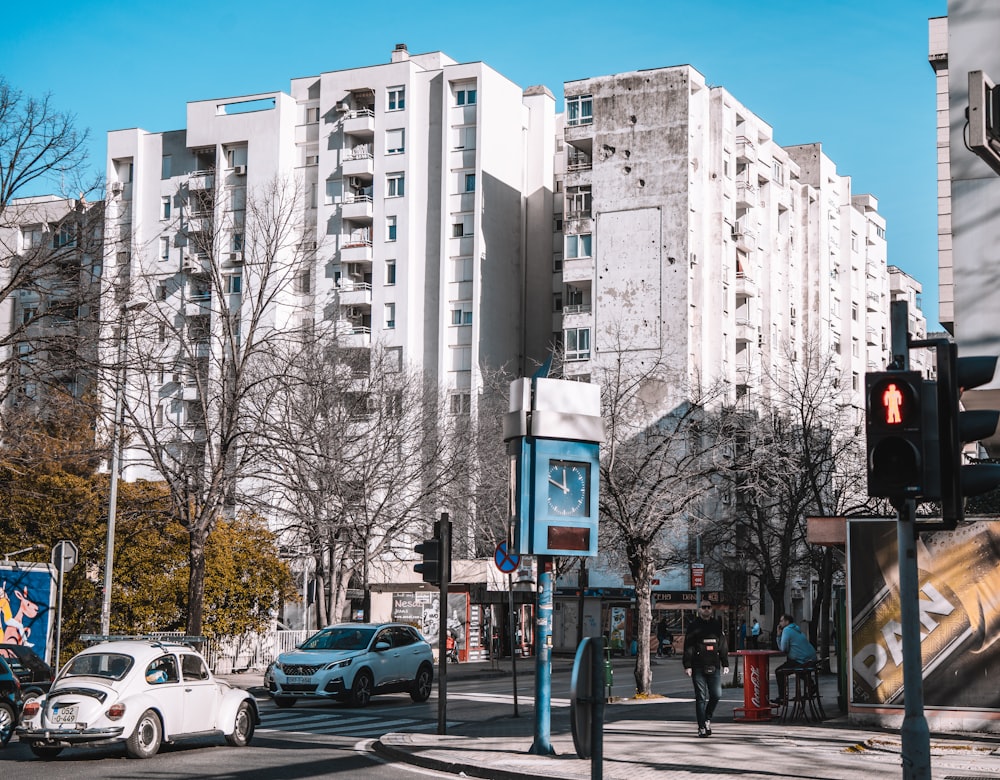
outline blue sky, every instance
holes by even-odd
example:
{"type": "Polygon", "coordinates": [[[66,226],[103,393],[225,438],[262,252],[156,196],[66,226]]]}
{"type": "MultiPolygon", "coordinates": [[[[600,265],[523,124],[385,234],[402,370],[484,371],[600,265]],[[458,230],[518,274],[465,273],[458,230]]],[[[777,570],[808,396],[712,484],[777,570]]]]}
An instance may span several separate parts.
{"type": "Polygon", "coordinates": [[[36,96],[50,91],[57,107],[76,113],[79,125],[92,128],[92,166],[103,171],[105,132],[133,126],[160,132],[184,127],[186,101],[288,89],[291,78],[386,62],[395,43],[406,43],[411,52],[442,50],[457,61],[483,61],[521,86],[546,84],[561,102],[562,82],[585,77],[688,63],[704,74],[710,84],[722,86],[773,127],[777,143],[788,145],[820,141],[842,174],[852,176],[854,192],[874,194],[887,221],[888,260],[920,280],[929,329],[937,329],[935,84],[927,58],[927,19],[947,13],[947,0],[675,0],[561,3],[515,0],[489,4],[462,2],[261,2],[257,0],[190,0],[115,2],[53,0],[41,15],[32,3],[17,3],[6,9],[0,35],[0,71],[13,86],[36,96]]]}

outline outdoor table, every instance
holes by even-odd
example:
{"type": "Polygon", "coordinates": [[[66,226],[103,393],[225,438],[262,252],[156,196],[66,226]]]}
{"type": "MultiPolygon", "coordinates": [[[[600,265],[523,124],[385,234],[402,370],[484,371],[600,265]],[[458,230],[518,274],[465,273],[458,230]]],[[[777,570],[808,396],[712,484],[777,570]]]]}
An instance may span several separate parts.
{"type": "Polygon", "coordinates": [[[742,656],[744,664],[744,706],[734,708],[734,721],[766,721],[772,719],[772,710],[768,696],[769,676],[769,658],[773,655],[785,655],[778,650],[738,650],[733,655],[742,656]]]}

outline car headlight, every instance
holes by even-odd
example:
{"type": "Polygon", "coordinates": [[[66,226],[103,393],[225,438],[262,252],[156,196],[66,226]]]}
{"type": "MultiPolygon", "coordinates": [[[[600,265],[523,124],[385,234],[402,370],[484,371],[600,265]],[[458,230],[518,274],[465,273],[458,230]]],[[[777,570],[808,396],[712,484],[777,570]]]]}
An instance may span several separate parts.
{"type": "Polygon", "coordinates": [[[352,663],[353,659],[348,659],[328,664],[325,668],[327,670],[332,670],[344,668],[349,667],[352,663]]]}
{"type": "Polygon", "coordinates": [[[284,672],[283,666],[282,665],[280,661],[274,661],[272,665],[272,669],[284,672]]]}

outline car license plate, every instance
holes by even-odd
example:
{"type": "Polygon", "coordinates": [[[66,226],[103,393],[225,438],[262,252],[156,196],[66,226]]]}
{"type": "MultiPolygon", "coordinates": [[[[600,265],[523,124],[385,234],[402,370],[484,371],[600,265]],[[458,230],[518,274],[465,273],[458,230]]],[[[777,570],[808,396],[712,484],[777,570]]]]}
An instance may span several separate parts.
{"type": "Polygon", "coordinates": [[[313,681],[311,676],[289,676],[287,679],[289,684],[307,684],[313,681]]]}
{"type": "Polygon", "coordinates": [[[61,707],[53,711],[53,721],[60,724],[75,723],[77,717],[78,707],[74,705],[61,707]]]}

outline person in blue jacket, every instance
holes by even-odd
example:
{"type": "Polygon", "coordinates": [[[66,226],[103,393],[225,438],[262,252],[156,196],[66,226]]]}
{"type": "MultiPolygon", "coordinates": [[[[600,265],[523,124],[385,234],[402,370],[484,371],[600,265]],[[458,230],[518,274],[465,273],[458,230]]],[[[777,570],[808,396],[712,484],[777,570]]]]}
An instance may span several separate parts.
{"type": "Polygon", "coordinates": [[[817,654],[816,650],[795,622],[793,617],[787,613],[783,613],[778,624],[778,649],[787,655],[786,661],[780,666],[775,669],[775,674],[779,696],[773,703],[782,705],[787,699],[787,680],[789,675],[802,666],[817,660],[817,654]]]}

